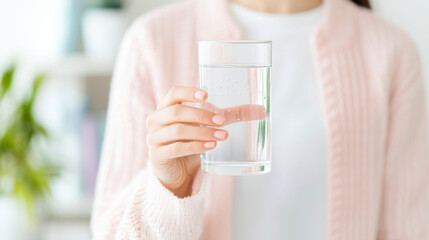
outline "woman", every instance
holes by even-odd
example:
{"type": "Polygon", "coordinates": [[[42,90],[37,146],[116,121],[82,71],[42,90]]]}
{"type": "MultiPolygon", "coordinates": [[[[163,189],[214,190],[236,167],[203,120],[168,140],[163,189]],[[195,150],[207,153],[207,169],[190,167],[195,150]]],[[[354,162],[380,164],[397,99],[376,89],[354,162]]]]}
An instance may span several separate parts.
{"type": "MultiPolygon", "coordinates": [[[[404,33],[375,16],[367,9],[346,0],[258,0],[192,0],[154,11],[137,20],[127,33],[120,52],[113,80],[106,135],[100,168],[92,224],[95,239],[321,239],[429,239],[429,179],[426,173],[429,168],[428,135],[421,70],[415,47],[404,33]],[[236,178],[203,174],[199,169],[199,153],[215,148],[217,142],[229,137],[226,131],[200,125],[222,127],[227,121],[224,116],[183,105],[182,102],[204,102],[208,94],[198,88],[197,45],[198,40],[234,40],[238,39],[273,39],[272,111],[273,125],[273,169],[270,174],[258,177],[236,178]]],[[[363,1],[356,1],[362,6],[370,6],[363,1]]]]}

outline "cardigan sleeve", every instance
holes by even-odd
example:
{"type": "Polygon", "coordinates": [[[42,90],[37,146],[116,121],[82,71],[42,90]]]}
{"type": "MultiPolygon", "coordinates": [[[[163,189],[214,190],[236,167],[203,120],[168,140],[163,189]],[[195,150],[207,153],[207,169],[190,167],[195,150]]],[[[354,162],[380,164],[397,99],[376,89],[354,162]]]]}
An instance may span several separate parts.
{"type": "Polygon", "coordinates": [[[429,153],[428,122],[426,110],[424,89],[421,67],[417,51],[411,40],[405,37],[396,45],[396,58],[398,59],[395,78],[392,84],[390,99],[388,136],[387,143],[382,207],[380,219],[379,238],[384,240],[405,239],[425,240],[429,239],[429,153]]]}
{"type": "Polygon", "coordinates": [[[203,209],[204,189],[203,178],[200,173],[197,178],[202,179],[195,182],[192,196],[185,198],[178,198],[163,186],[153,173],[147,158],[148,150],[145,141],[147,133],[146,124],[146,117],[155,110],[156,106],[150,74],[150,68],[144,55],[151,51],[146,43],[152,40],[146,28],[144,18],[136,21],[126,33],[118,57],[111,86],[110,96],[106,130],[98,176],[91,223],[93,238],[102,240],[113,239],[196,239],[200,236],[203,226],[203,209]]]}

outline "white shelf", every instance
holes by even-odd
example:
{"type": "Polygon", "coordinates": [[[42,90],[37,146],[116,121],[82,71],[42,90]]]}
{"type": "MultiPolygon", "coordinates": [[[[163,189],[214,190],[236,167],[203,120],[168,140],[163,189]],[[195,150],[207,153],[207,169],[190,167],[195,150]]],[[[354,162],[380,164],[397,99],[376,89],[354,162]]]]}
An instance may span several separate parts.
{"type": "Polygon", "coordinates": [[[91,238],[89,223],[85,222],[73,222],[65,223],[51,222],[45,224],[43,229],[40,234],[41,235],[40,239],[47,240],[56,240],[60,239],[65,240],[90,240],[91,238]]]}
{"type": "Polygon", "coordinates": [[[75,78],[98,77],[106,77],[110,78],[113,72],[114,64],[114,60],[97,60],[89,58],[83,54],[76,54],[69,57],[52,67],[49,73],[49,77],[60,78],[75,78]]]}
{"type": "Polygon", "coordinates": [[[89,196],[82,196],[71,204],[70,203],[66,204],[62,203],[61,201],[57,201],[54,199],[48,203],[48,209],[46,214],[45,221],[50,222],[60,222],[65,221],[63,222],[74,221],[89,221],[91,214],[92,205],[93,201],[93,197],[89,196]]]}
{"type": "Polygon", "coordinates": [[[82,196],[81,198],[73,202],[73,204],[63,202],[55,199],[51,199],[46,203],[41,220],[37,239],[50,240],[58,239],[59,235],[64,240],[73,240],[77,239],[82,240],[91,240],[90,227],[91,208],[93,199],[91,196],[82,196]]]}

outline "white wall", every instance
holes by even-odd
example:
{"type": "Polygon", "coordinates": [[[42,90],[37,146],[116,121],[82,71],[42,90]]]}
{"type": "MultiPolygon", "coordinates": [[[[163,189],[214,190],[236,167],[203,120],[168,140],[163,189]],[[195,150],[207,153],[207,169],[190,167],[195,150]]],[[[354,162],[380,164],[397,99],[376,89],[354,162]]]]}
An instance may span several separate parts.
{"type": "Polygon", "coordinates": [[[126,7],[129,13],[134,17],[136,17],[143,13],[160,6],[177,2],[181,1],[179,0],[128,0],[126,3],[126,7]]]}
{"type": "Polygon", "coordinates": [[[39,0],[35,1],[29,0],[0,0],[0,67],[12,60],[30,62],[28,61],[49,63],[54,62],[64,56],[66,47],[65,45],[67,37],[66,29],[68,28],[67,15],[67,10],[70,0],[39,0]]]}

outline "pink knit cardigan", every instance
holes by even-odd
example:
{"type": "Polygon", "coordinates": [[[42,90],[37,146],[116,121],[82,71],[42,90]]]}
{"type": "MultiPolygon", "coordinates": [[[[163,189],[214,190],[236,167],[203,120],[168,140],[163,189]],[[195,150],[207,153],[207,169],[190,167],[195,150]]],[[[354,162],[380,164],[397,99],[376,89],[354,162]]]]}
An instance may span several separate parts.
{"type": "MultiPolygon", "coordinates": [[[[328,219],[326,238],[332,240],[369,240],[373,239],[406,240],[429,240],[429,146],[423,84],[418,54],[412,42],[403,32],[387,23],[369,11],[358,7],[346,0],[324,0],[324,18],[312,35],[313,54],[321,93],[328,141],[328,219]]],[[[106,133],[97,185],[92,222],[93,239],[191,239],[203,239],[218,240],[229,239],[232,190],[232,177],[209,175],[199,172],[194,184],[192,196],[182,199],[178,198],[162,186],[147,163],[146,128],[145,120],[173,85],[198,86],[197,41],[202,40],[223,40],[240,39],[240,32],[229,12],[227,0],[190,0],[151,12],[136,20],[125,36],[118,59],[113,80],[106,133]]],[[[278,159],[273,159],[273,168],[278,159]]]]}

